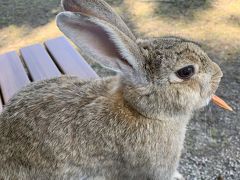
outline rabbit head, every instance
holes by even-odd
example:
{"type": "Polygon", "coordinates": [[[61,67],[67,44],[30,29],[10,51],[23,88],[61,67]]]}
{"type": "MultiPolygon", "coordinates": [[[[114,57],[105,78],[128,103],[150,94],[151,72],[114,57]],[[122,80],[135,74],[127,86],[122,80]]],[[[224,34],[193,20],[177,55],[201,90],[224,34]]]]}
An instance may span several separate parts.
{"type": "Polygon", "coordinates": [[[159,119],[164,115],[172,116],[182,114],[190,114],[194,111],[208,104],[213,94],[216,90],[222,76],[222,73],[218,65],[213,62],[200,47],[198,44],[188,40],[176,37],[166,37],[146,39],[136,38],[123,21],[111,8],[107,3],[101,0],[63,0],[62,3],[65,12],[60,13],[57,17],[57,24],[61,31],[75,43],[85,55],[105,66],[119,72],[120,76],[120,84],[122,88],[124,98],[133,108],[146,117],[159,119]]]}

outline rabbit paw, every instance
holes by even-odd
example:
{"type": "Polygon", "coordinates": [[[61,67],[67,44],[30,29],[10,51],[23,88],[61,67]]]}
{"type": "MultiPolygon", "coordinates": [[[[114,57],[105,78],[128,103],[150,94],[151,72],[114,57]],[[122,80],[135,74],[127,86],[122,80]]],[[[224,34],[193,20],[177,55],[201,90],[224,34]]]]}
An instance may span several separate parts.
{"type": "Polygon", "coordinates": [[[176,170],[173,176],[173,180],[185,180],[183,176],[181,175],[183,174],[181,174],[177,171],[176,170]]]}

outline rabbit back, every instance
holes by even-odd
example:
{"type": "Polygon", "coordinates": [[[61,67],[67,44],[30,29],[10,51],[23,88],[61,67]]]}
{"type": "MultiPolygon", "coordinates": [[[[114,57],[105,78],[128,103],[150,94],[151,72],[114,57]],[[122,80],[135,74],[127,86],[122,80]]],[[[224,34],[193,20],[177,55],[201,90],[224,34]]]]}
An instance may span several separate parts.
{"type": "MultiPolygon", "coordinates": [[[[87,154],[83,152],[85,147],[97,142],[96,140],[97,136],[94,132],[90,132],[92,127],[94,130],[93,122],[87,122],[93,115],[87,109],[102,100],[107,92],[105,85],[109,80],[98,86],[98,82],[94,82],[81,81],[77,78],[73,77],[62,77],[31,84],[25,88],[14,97],[10,101],[4,110],[0,117],[0,170],[9,173],[6,177],[10,174],[31,174],[39,178],[43,172],[49,176],[55,172],[58,174],[65,171],[66,167],[66,162],[74,162],[73,158],[81,158],[81,162],[86,162],[79,154],[80,150],[87,158],[87,154]],[[81,139],[81,144],[79,144],[79,136],[81,139]]],[[[2,172],[0,178],[5,173],[2,172]]],[[[74,167],[69,169],[74,169],[74,167]]]]}

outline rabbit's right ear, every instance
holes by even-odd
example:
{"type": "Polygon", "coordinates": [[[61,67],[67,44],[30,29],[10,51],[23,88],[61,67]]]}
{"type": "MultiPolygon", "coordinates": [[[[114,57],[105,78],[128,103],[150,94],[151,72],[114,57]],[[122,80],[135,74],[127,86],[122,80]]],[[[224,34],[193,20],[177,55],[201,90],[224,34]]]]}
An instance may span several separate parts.
{"type": "Polygon", "coordinates": [[[65,11],[76,12],[78,12],[82,14],[86,14],[86,15],[95,17],[102,20],[106,21],[111,24],[115,26],[133,40],[137,40],[131,31],[123,21],[120,16],[116,13],[114,11],[109,4],[108,4],[103,0],[62,0],[62,5],[65,11]]]}
{"type": "Polygon", "coordinates": [[[97,61],[106,67],[125,74],[132,74],[133,70],[138,70],[142,64],[143,58],[139,48],[137,44],[117,28],[105,21],[92,17],[83,14],[70,12],[63,12],[57,15],[57,24],[60,30],[76,44],[81,50],[85,55],[92,59],[97,61]]]}

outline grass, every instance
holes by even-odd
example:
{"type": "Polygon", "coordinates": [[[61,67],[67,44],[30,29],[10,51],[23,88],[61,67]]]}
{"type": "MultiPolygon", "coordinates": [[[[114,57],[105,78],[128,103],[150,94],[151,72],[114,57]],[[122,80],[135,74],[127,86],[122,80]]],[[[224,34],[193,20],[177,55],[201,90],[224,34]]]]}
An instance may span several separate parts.
{"type": "MultiPolygon", "coordinates": [[[[240,28],[239,24],[240,14],[240,1],[221,0],[211,1],[211,7],[205,8],[195,9],[194,16],[191,20],[184,18],[184,13],[181,18],[177,18],[167,17],[156,12],[156,8],[159,8],[159,2],[155,1],[149,2],[129,0],[130,1],[126,1],[127,7],[132,10],[132,18],[139,32],[147,36],[156,36],[173,35],[186,37],[194,40],[202,42],[206,45],[208,50],[212,53],[216,54],[221,59],[227,60],[232,58],[237,55],[240,47],[240,28]]],[[[176,9],[169,9],[170,12],[176,9]]],[[[185,15],[190,17],[190,14],[185,15]]]]}
{"type": "MultiPolygon", "coordinates": [[[[144,37],[171,35],[181,36],[202,42],[205,46],[209,53],[221,60],[227,60],[231,61],[238,53],[240,46],[240,1],[222,0],[200,0],[196,5],[196,1],[183,1],[183,5],[180,5],[177,0],[167,1],[171,3],[165,3],[158,1],[146,1],[124,0],[108,0],[109,3],[114,6],[117,11],[123,16],[127,12],[134,25],[136,34],[146,36],[144,37]]],[[[56,26],[54,19],[56,14],[61,10],[59,0],[14,0],[14,3],[6,0],[2,0],[0,6],[0,20],[1,24],[0,39],[0,54],[12,50],[16,50],[22,47],[35,43],[40,43],[47,39],[62,35],[56,26]]]]}
{"type": "Polygon", "coordinates": [[[1,5],[0,16],[0,28],[1,28],[14,24],[18,26],[21,26],[26,25],[32,27],[37,27],[45,24],[48,23],[51,18],[56,15],[60,8],[59,4],[59,0],[28,0],[1,0],[0,5],[1,5]]]}
{"type": "MultiPolygon", "coordinates": [[[[60,0],[6,0],[1,0],[0,5],[0,54],[10,51],[17,50],[22,47],[30,45],[36,43],[40,43],[48,39],[63,35],[56,26],[55,21],[55,17],[61,10],[60,4],[60,0]]],[[[109,3],[114,6],[119,6],[122,2],[122,0],[108,0],[109,3]]]]}

